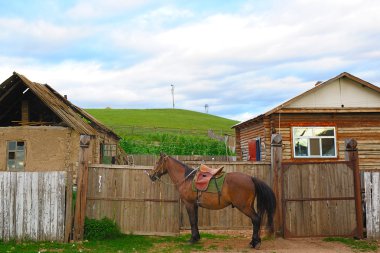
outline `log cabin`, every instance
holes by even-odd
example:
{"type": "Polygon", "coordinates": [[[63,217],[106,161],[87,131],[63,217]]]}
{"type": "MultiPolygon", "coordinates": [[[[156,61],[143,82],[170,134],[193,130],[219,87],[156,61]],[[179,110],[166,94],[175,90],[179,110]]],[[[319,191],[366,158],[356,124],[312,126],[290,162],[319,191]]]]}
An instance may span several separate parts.
{"type": "Polygon", "coordinates": [[[360,170],[367,170],[380,169],[380,88],[351,74],[345,72],[324,82],[317,82],[313,88],[258,116],[233,126],[236,136],[236,151],[238,160],[249,161],[271,161],[271,134],[281,134],[283,141],[283,162],[320,162],[345,160],[345,139],[354,138],[358,143],[360,170]]]}
{"type": "Polygon", "coordinates": [[[22,75],[15,72],[0,85],[0,171],[77,171],[80,161],[80,136],[89,136],[89,148],[88,163],[117,163],[120,152],[118,146],[119,136],[105,126],[85,111],[71,103],[66,96],[62,96],[49,85],[32,82],[22,75]]]}

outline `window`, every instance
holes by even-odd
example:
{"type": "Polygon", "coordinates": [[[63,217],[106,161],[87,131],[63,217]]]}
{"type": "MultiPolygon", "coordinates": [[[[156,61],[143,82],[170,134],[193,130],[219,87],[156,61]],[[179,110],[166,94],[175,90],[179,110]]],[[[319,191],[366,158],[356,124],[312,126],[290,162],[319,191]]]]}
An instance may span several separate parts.
{"type": "Polygon", "coordinates": [[[8,141],[7,144],[7,168],[8,170],[17,171],[24,170],[25,162],[25,142],[23,141],[8,141]]]}
{"type": "Polygon", "coordinates": [[[248,152],[249,150],[248,156],[249,154],[248,160],[253,161],[261,161],[261,143],[260,138],[256,138],[255,140],[250,140],[248,143],[248,152]]]}
{"type": "Polygon", "coordinates": [[[101,144],[101,163],[104,164],[114,164],[116,163],[116,159],[117,149],[116,144],[101,144]]]}
{"type": "Polygon", "coordinates": [[[332,158],[337,157],[336,152],[336,140],[335,127],[293,127],[293,149],[295,158],[332,158]]]}

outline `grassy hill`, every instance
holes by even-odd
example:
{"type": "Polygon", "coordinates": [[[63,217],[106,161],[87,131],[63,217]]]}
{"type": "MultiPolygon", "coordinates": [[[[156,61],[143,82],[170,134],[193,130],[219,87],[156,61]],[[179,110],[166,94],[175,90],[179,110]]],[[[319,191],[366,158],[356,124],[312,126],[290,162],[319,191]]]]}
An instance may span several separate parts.
{"type": "Polygon", "coordinates": [[[162,151],[171,155],[226,155],[226,148],[224,142],[211,139],[207,136],[207,130],[212,129],[216,135],[231,134],[235,133],[231,128],[237,121],[202,113],[192,111],[177,109],[86,109],[89,113],[116,132],[121,137],[120,144],[123,149],[129,154],[158,154],[162,151]]]}
{"type": "Polygon", "coordinates": [[[217,133],[221,131],[224,133],[233,133],[232,126],[239,122],[232,120],[208,114],[179,109],[86,109],[89,113],[106,125],[118,132],[124,127],[127,128],[131,126],[146,128],[163,128],[189,130],[202,130],[206,131],[210,129],[215,130],[217,133]]]}

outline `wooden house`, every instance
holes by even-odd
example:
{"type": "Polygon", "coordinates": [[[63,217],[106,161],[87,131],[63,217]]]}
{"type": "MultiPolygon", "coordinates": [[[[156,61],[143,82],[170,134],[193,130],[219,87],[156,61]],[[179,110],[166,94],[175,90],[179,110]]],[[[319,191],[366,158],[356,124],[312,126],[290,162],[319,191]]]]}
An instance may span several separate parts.
{"type": "Polygon", "coordinates": [[[272,133],[281,134],[283,141],[283,162],[318,162],[344,160],[345,139],[352,138],[357,139],[360,162],[360,169],[380,169],[380,88],[348,73],[344,72],[328,81],[316,83],[313,88],[254,118],[233,126],[235,130],[237,143],[236,149],[238,160],[267,161],[271,159],[270,149],[272,133]]]}
{"type": "Polygon", "coordinates": [[[79,165],[80,143],[80,135],[90,136],[89,163],[116,163],[119,137],[112,131],[98,121],[85,111],[69,102],[66,97],[62,96],[49,85],[32,82],[24,76],[14,72],[11,76],[0,85],[0,170],[7,171],[43,171],[58,170],[75,171],[79,165]]]}

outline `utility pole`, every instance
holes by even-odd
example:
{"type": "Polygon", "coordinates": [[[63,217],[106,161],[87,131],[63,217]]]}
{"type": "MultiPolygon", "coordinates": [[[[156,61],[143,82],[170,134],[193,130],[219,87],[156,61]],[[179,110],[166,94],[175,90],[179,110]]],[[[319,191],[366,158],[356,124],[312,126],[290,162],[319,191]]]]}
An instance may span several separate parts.
{"type": "Polygon", "coordinates": [[[208,104],[205,104],[205,113],[208,114],[208,110],[209,106],[208,104]]]}
{"type": "Polygon", "coordinates": [[[171,87],[172,98],[173,110],[175,108],[174,95],[174,85],[171,85],[172,89],[171,87]]]}

